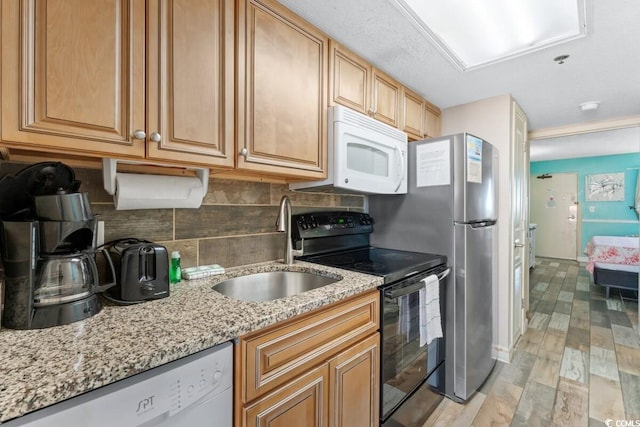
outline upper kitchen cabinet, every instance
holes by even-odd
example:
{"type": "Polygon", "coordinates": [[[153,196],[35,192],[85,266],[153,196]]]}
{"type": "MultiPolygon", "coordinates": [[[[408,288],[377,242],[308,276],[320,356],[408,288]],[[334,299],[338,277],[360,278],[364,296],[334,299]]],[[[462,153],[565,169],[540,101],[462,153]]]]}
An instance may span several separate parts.
{"type": "Polygon", "coordinates": [[[329,74],[329,85],[330,101],[331,105],[339,104],[350,108],[364,114],[369,114],[370,106],[371,78],[372,70],[370,65],[360,58],[345,49],[333,41],[330,41],[329,74]]]}
{"type": "Polygon", "coordinates": [[[398,128],[400,121],[400,97],[402,89],[401,85],[392,78],[379,70],[372,68],[372,105],[370,113],[372,117],[389,125],[398,128]]]}
{"type": "Polygon", "coordinates": [[[334,41],[330,41],[329,86],[329,100],[331,105],[340,104],[372,117],[407,133],[410,139],[415,140],[440,136],[440,110],[432,104],[414,92],[370,64],[366,61],[334,41]]]}
{"type": "Polygon", "coordinates": [[[437,107],[425,100],[424,109],[424,138],[430,138],[437,137],[441,136],[441,110],[437,107]]]}
{"type": "Polygon", "coordinates": [[[425,101],[418,95],[406,88],[402,91],[401,100],[401,125],[400,129],[407,133],[410,139],[422,139],[425,134],[424,127],[425,117],[425,101]]]}
{"type": "Polygon", "coordinates": [[[235,159],[233,155],[234,136],[234,6],[231,0],[156,0],[148,2],[147,39],[147,158],[210,166],[234,166],[235,159]]]}
{"type": "Polygon", "coordinates": [[[439,108],[438,108],[407,88],[403,88],[401,107],[401,129],[408,134],[410,140],[416,140],[441,136],[441,123],[440,119],[441,113],[439,108]]]}
{"type": "Polygon", "coordinates": [[[233,56],[234,14],[233,5],[221,0],[186,0],[168,1],[120,0],[86,1],[8,0],[2,2],[2,144],[10,148],[90,156],[141,159],[145,158],[212,166],[233,166],[234,159],[227,152],[227,144],[233,144],[233,56]]]}
{"type": "Polygon", "coordinates": [[[246,172],[259,174],[268,173],[290,178],[321,179],[326,177],[327,140],[326,127],[327,104],[326,97],[328,66],[328,37],[295,15],[275,1],[267,0],[240,0],[238,4],[237,41],[237,139],[238,158],[237,168],[246,172]]]}
{"type": "Polygon", "coordinates": [[[338,104],[346,106],[360,112],[371,116],[391,126],[398,127],[400,122],[400,105],[401,85],[392,78],[369,64],[364,60],[332,40],[331,44],[330,73],[330,99],[332,105],[338,104]]]}

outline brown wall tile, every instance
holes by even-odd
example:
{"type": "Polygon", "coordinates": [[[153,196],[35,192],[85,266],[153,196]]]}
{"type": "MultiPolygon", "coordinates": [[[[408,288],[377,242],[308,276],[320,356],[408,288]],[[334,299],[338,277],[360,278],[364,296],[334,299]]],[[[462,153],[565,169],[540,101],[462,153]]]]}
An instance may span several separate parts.
{"type": "Polygon", "coordinates": [[[252,236],[233,237],[214,239],[200,239],[200,265],[215,264],[219,264],[225,268],[236,266],[282,259],[284,250],[284,233],[274,233],[252,236]]]}
{"type": "Polygon", "coordinates": [[[356,195],[340,195],[339,204],[341,206],[350,208],[350,210],[356,210],[362,212],[364,211],[364,196],[356,195]]]}
{"type": "Polygon", "coordinates": [[[197,238],[192,240],[182,240],[158,242],[167,248],[168,254],[170,259],[172,251],[179,251],[181,258],[181,268],[197,266],[198,265],[198,242],[197,238]]]}
{"type": "Polygon", "coordinates": [[[202,237],[214,237],[266,233],[271,233],[275,231],[275,225],[277,210],[277,206],[258,206],[218,205],[203,206],[196,210],[186,209],[175,209],[175,235],[176,239],[188,239],[202,237]]]}
{"type": "Polygon", "coordinates": [[[104,183],[102,170],[74,168],[77,180],[78,178],[81,182],[80,191],[88,193],[89,199],[92,203],[100,202],[104,202],[108,203],[113,201],[113,196],[107,193],[104,189],[104,183]]]}
{"type": "Polygon", "coordinates": [[[209,182],[208,192],[203,201],[203,204],[270,204],[270,183],[264,183],[241,181],[236,181],[225,179],[221,179],[211,178],[209,182]]]}
{"type": "Polygon", "coordinates": [[[112,205],[104,204],[92,204],[92,211],[101,220],[105,220],[105,242],[126,237],[132,237],[154,241],[162,241],[173,240],[173,209],[133,210],[116,211],[112,205]]]}

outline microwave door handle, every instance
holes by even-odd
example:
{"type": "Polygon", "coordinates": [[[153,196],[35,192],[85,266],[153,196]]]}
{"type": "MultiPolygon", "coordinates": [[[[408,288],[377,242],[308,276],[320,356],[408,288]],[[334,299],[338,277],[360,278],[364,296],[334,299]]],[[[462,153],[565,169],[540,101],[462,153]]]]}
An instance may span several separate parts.
{"type": "Polygon", "coordinates": [[[404,156],[402,151],[397,145],[393,148],[399,153],[400,165],[400,173],[398,179],[397,184],[394,190],[394,193],[397,192],[400,187],[402,183],[403,178],[404,178],[406,166],[404,160],[404,156]]]}

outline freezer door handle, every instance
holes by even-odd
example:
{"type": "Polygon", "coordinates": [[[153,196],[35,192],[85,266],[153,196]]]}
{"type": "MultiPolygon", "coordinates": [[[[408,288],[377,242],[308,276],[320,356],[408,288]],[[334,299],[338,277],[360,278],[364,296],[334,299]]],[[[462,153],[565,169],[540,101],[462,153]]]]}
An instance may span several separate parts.
{"type": "Polygon", "coordinates": [[[482,228],[491,226],[495,225],[497,221],[495,220],[480,220],[476,221],[471,221],[467,222],[459,221],[454,221],[454,225],[467,225],[471,227],[472,228],[482,228]]]}

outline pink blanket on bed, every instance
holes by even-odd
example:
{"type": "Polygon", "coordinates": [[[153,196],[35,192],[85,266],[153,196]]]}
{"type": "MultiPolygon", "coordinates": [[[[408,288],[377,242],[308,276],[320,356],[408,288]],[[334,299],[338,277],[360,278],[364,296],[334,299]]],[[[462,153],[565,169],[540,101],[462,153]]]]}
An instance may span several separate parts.
{"type": "Polygon", "coordinates": [[[640,263],[639,249],[636,247],[628,247],[594,244],[590,240],[585,249],[585,253],[589,258],[586,268],[590,273],[593,273],[595,262],[601,262],[614,264],[631,265],[639,265],[640,263]]]}

